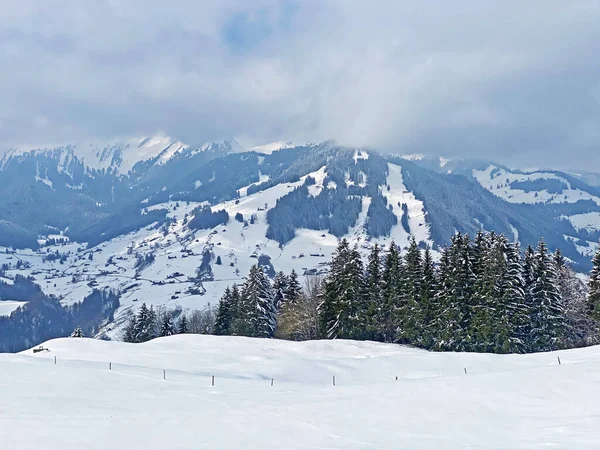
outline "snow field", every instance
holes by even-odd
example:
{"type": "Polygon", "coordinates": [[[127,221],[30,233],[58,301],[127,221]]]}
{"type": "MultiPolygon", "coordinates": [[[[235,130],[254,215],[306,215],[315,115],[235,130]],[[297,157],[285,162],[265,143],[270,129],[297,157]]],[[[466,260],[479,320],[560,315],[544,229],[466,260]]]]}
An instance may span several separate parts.
{"type": "Polygon", "coordinates": [[[600,347],[531,355],[493,355],[450,353],[433,353],[387,344],[347,341],[316,341],[301,343],[244,338],[186,335],[158,339],[141,345],[78,339],[58,339],[43,344],[51,351],[34,354],[30,350],[18,355],[0,355],[0,442],[8,448],[31,449],[60,449],[78,447],[89,449],[229,448],[432,449],[596,449],[600,433],[600,407],[594,399],[600,377],[600,347]],[[166,380],[162,380],[162,368],[166,368],[166,380]],[[215,375],[215,387],[211,386],[211,375],[215,375]],[[332,375],[336,375],[336,387],[332,386],[332,375]]]}
{"type": "Polygon", "coordinates": [[[19,307],[25,304],[26,302],[21,301],[7,300],[0,300],[0,316],[8,316],[15,310],[19,307]]]}
{"type": "Polygon", "coordinates": [[[580,200],[591,200],[600,206],[600,198],[578,189],[573,189],[570,182],[564,178],[552,173],[546,172],[520,173],[515,173],[509,172],[504,169],[491,165],[486,170],[473,170],[473,177],[485,188],[497,196],[511,203],[544,203],[548,202],[553,203],[574,203],[580,200]],[[564,183],[568,188],[559,194],[549,193],[547,190],[527,192],[519,189],[512,189],[510,184],[515,181],[530,181],[540,179],[555,179],[564,183]]]}

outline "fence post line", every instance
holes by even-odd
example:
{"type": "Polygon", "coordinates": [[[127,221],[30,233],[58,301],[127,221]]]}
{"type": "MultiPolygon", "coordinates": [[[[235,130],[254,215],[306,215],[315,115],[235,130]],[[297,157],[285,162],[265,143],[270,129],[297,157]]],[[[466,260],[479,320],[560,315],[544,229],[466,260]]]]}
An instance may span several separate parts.
{"type": "Polygon", "coordinates": [[[54,356],[54,362],[55,366],[57,363],[57,358],[58,357],[54,356]]]}
{"type": "Polygon", "coordinates": [[[167,370],[163,369],[163,380],[166,380],[166,371],[167,370]]]}
{"type": "Polygon", "coordinates": [[[109,370],[112,370],[112,364],[113,363],[109,362],[109,370]]]}
{"type": "Polygon", "coordinates": [[[559,365],[561,365],[561,362],[560,357],[557,357],[559,365]]]}
{"type": "Polygon", "coordinates": [[[274,380],[272,377],[271,382],[271,386],[275,385],[274,384],[274,380]]]}
{"type": "Polygon", "coordinates": [[[332,381],[334,387],[336,385],[335,374],[332,378],[332,381]]]}
{"type": "Polygon", "coordinates": [[[213,374],[211,384],[214,388],[215,382],[215,378],[213,374]]]}
{"type": "Polygon", "coordinates": [[[465,366],[464,371],[464,373],[467,374],[467,370],[465,366]]]}

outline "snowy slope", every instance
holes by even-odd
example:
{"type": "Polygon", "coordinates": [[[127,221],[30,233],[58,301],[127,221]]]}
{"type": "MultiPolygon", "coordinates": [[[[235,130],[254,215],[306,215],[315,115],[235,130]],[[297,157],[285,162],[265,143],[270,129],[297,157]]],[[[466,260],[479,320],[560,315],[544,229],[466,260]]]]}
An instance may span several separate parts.
{"type": "Polygon", "coordinates": [[[8,150],[0,157],[0,167],[4,166],[9,158],[29,153],[38,154],[46,154],[59,153],[60,161],[60,166],[65,167],[75,158],[81,162],[87,169],[104,171],[113,170],[120,174],[126,174],[139,162],[158,158],[158,163],[164,163],[176,154],[186,149],[188,146],[163,134],[159,134],[154,136],[137,138],[117,139],[105,142],[91,141],[76,143],[70,145],[39,149],[23,148],[8,150]]]}
{"type": "MultiPolygon", "coordinates": [[[[248,186],[240,189],[240,198],[211,206],[213,211],[224,209],[230,215],[229,223],[211,229],[192,231],[186,225],[186,219],[200,203],[172,201],[151,206],[147,209],[167,209],[173,222],[165,232],[152,226],[116,238],[89,249],[77,242],[48,246],[39,251],[17,250],[14,255],[0,248],[0,264],[12,264],[7,274],[13,277],[18,274],[33,277],[46,293],[60,298],[63,304],[70,305],[81,300],[96,288],[110,288],[121,292],[120,307],[115,316],[117,320],[102,331],[112,338],[118,338],[120,328],[129,311],[137,309],[143,303],[157,307],[163,306],[170,309],[180,308],[184,310],[201,309],[210,303],[215,306],[227,286],[241,283],[260,255],[268,255],[276,271],[290,272],[294,270],[302,276],[322,275],[327,273],[329,261],[338,244],[338,238],[324,230],[297,229],[295,238],[284,246],[265,237],[268,226],[266,216],[277,200],[303,184],[309,175],[316,180],[309,188],[309,195],[317,195],[324,189],[335,189],[334,185],[324,186],[326,166],[307,174],[294,183],[283,183],[247,196],[248,186]],[[211,251],[214,280],[206,281],[199,288],[193,280],[205,250],[211,251]],[[135,270],[136,255],[144,256],[154,254],[155,262],[141,271],[135,270]],[[43,261],[45,254],[57,252],[71,254],[65,263],[43,261]],[[254,224],[244,224],[234,219],[239,212],[247,221],[254,215],[254,224]],[[16,270],[18,260],[27,266],[16,270]],[[217,257],[222,261],[221,265],[216,264],[217,257]]],[[[369,239],[365,230],[370,198],[364,197],[362,211],[356,223],[346,236],[352,245],[356,244],[365,256],[376,242],[385,248],[394,240],[401,247],[407,247],[412,232],[420,243],[432,244],[422,202],[416,199],[404,185],[400,166],[390,163],[387,184],[391,189],[382,189],[383,194],[393,206],[399,222],[392,229],[389,237],[369,239]],[[401,224],[403,203],[408,205],[409,234],[401,224]]],[[[368,159],[368,153],[362,152],[356,159],[368,159]]],[[[265,176],[258,182],[267,181],[265,176]]]]}
{"type": "Polygon", "coordinates": [[[387,181],[391,189],[382,191],[383,196],[387,198],[389,204],[394,205],[394,211],[398,219],[398,223],[392,230],[391,236],[397,244],[403,247],[407,247],[412,234],[418,242],[422,242],[432,246],[433,244],[430,237],[429,226],[426,222],[423,202],[419,200],[408,190],[404,184],[401,167],[395,164],[388,164],[389,175],[387,181]],[[400,207],[401,204],[406,204],[408,208],[408,220],[410,233],[406,232],[401,225],[402,211],[400,207]]]}
{"type": "Polygon", "coordinates": [[[574,203],[580,200],[591,200],[600,206],[600,197],[572,187],[570,181],[563,177],[552,172],[540,171],[525,173],[512,171],[494,165],[490,165],[484,170],[473,169],[473,176],[480,184],[491,192],[509,202],[514,203],[574,203]],[[527,190],[514,188],[510,185],[515,182],[535,181],[538,180],[554,180],[564,185],[565,189],[560,192],[550,192],[546,189],[538,190],[527,190]]]}
{"type": "Polygon", "coordinates": [[[110,171],[119,175],[126,175],[140,162],[152,161],[155,165],[163,165],[177,155],[187,152],[193,154],[217,147],[222,147],[230,152],[241,152],[248,151],[234,139],[207,142],[195,148],[161,133],[152,136],[117,139],[105,141],[85,141],[62,146],[52,146],[45,148],[19,148],[0,151],[0,170],[4,167],[10,159],[29,154],[59,157],[58,163],[59,171],[66,169],[73,160],[82,163],[87,170],[110,171]]]}
{"type": "Polygon", "coordinates": [[[0,316],[8,316],[15,310],[19,307],[25,304],[26,302],[21,301],[9,300],[0,300],[0,316]]]}
{"type": "Polygon", "coordinates": [[[192,448],[301,449],[314,448],[345,449],[596,449],[600,434],[597,421],[600,414],[598,402],[592,401],[600,379],[600,351],[599,347],[553,353],[508,356],[452,353],[439,354],[378,343],[342,341],[318,341],[299,343],[243,338],[188,335],[159,339],[142,345],[79,339],[54,340],[43,344],[49,351],[36,354],[0,355],[0,440],[6,448],[61,450],[74,447],[90,449],[185,449],[192,448]]]}
{"type": "Polygon", "coordinates": [[[255,151],[259,153],[270,154],[277,151],[284,149],[302,146],[311,146],[315,144],[307,142],[299,144],[297,143],[293,143],[290,141],[278,141],[270,143],[251,147],[250,150],[255,151]]]}
{"type": "Polygon", "coordinates": [[[593,188],[586,190],[572,184],[571,180],[561,173],[539,170],[528,172],[515,171],[491,164],[485,169],[472,169],[472,175],[482,186],[497,196],[511,203],[526,204],[546,204],[559,205],[565,212],[558,217],[563,220],[569,221],[578,236],[564,235],[565,241],[573,243],[579,254],[589,257],[593,256],[598,250],[598,232],[600,228],[600,197],[593,192],[593,188]]]}

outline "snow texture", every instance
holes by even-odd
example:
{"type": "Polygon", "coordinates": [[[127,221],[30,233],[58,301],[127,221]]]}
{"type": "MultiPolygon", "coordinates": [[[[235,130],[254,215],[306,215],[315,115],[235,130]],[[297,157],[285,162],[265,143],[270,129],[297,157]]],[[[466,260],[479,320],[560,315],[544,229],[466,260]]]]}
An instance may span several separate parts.
{"type": "Polygon", "coordinates": [[[23,305],[28,302],[21,301],[7,300],[0,300],[0,316],[8,316],[15,310],[19,307],[23,305]]]}
{"type": "Polygon", "coordinates": [[[344,341],[316,341],[300,343],[245,338],[179,335],[136,345],[71,337],[42,344],[48,351],[0,355],[0,440],[3,448],[62,450],[66,448],[107,449],[283,449],[523,449],[598,449],[599,434],[600,405],[594,400],[600,380],[600,347],[527,355],[505,355],[450,353],[432,353],[391,344],[344,341]]]}
{"type": "Polygon", "coordinates": [[[473,169],[473,177],[485,188],[497,196],[511,203],[574,203],[580,200],[591,200],[600,206],[600,198],[585,191],[572,188],[570,182],[566,179],[554,173],[541,171],[526,173],[520,173],[509,171],[503,168],[492,165],[490,165],[484,170],[473,169]],[[524,190],[511,188],[511,183],[515,182],[534,181],[539,179],[556,180],[567,186],[561,193],[551,193],[546,190],[531,190],[528,192],[524,190]]]}

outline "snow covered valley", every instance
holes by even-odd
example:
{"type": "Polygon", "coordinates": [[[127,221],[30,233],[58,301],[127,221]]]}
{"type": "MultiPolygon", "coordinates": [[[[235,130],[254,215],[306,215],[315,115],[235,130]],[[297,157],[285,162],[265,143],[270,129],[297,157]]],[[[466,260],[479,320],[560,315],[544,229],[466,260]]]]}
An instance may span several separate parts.
{"type": "Polygon", "coordinates": [[[299,343],[273,340],[193,335],[179,335],[138,344],[71,338],[53,340],[42,344],[48,351],[0,355],[0,441],[5,449],[202,449],[267,448],[312,449],[597,449],[600,436],[600,407],[595,398],[600,381],[600,347],[526,355],[504,355],[428,352],[395,345],[348,341],[315,341],[299,343]]]}

